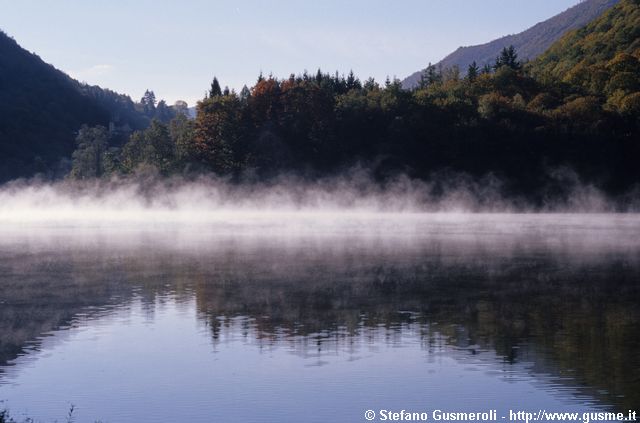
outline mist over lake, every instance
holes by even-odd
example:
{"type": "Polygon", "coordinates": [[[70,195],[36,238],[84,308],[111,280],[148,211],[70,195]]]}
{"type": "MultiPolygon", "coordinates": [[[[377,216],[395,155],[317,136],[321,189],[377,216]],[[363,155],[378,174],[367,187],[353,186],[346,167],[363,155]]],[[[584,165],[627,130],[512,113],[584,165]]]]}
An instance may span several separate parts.
{"type": "Polygon", "coordinates": [[[107,224],[34,221],[2,226],[0,241],[0,334],[0,397],[13,416],[27,415],[37,419],[63,418],[73,403],[78,421],[97,420],[127,422],[167,419],[178,421],[330,421],[338,412],[341,421],[360,421],[365,410],[496,410],[503,414],[516,406],[524,410],[626,410],[638,404],[638,339],[640,256],[640,216],[629,214],[578,214],[352,213],[333,210],[329,213],[243,214],[227,214],[193,224],[167,219],[148,224],[120,221],[107,224]]]}

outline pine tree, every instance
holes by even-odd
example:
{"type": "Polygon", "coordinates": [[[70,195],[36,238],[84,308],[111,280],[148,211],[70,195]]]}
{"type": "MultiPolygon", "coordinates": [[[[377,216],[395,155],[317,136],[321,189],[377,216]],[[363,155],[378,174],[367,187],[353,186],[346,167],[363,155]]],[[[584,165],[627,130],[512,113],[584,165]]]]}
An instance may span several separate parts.
{"type": "Polygon", "coordinates": [[[478,77],[480,70],[475,60],[469,66],[467,72],[467,77],[469,81],[473,82],[478,77]]]}
{"type": "Polygon", "coordinates": [[[150,90],[146,90],[143,97],[142,97],[140,102],[142,105],[144,114],[151,118],[155,115],[155,111],[156,99],[154,92],[150,90]]]}
{"type": "Polygon", "coordinates": [[[423,70],[420,75],[419,88],[422,89],[426,88],[429,84],[428,81],[427,70],[431,67],[431,63],[429,63],[428,67],[423,70]]]}
{"type": "Polygon", "coordinates": [[[218,97],[222,95],[222,91],[219,83],[216,76],[215,78],[214,76],[209,93],[209,98],[213,98],[218,97]]]}
{"type": "Polygon", "coordinates": [[[353,70],[351,70],[348,75],[346,82],[347,90],[357,89],[361,89],[361,84],[359,80],[355,77],[353,70]]]}
{"type": "Polygon", "coordinates": [[[515,70],[520,70],[522,67],[521,63],[517,60],[518,56],[514,46],[513,45],[503,48],[501,54],[496,58],[496,62],[493,69],[497,70],[503,66],[507,66],[515,70]]]}
{"type": "Polygon", "coordinates": [[[373,77],[369,77],[365,82],[363,88],[368,91],[372,91],[378,88],[378,85],[373,77]]]}
{"type": "Polygon", "coordinates": [[[427,83],[429,86],[443,82],[442,81],[442,72],[437,70],[435,65],[429,64],[429,65],[426,70],[426,73],[427,83]]]}

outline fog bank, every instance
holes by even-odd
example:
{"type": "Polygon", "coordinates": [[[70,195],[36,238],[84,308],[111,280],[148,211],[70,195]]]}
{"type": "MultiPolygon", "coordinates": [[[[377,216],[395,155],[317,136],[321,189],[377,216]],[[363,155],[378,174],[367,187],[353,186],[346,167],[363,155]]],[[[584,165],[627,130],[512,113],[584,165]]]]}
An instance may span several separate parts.
{"type": "Polygon", "coordinates": [[[384,183],[374,183],[366,172],[352,171],[347,175],[310,181],[294,177],[283,177],[267,182],[236,183],[210,176],[193,179],[175,178],[162,178],[152,175],[126,179],[45,182],[34,180],[19,180],[0,186],[0,223],[61,221],[78,222],[142,222],[153,223],[169,221],[196,223],[224,219],[298,216],[335,218],[339,216],[354,217],[404,215],[427,213],[457,214],[470,213],[554,212],[567,213],[601,213],[638,210],[638,190],[617,201],[613,201],[595,187],[581,184],[576,180],[569,180],[567,194],[542,200],[542,204],[533,205],[521,197],[507,198],[503,195],[503,185],[497,178],[486,177],[479,181],[463,176],[441,177],[431,182],[418,181],[401,176],[384,183]]]}

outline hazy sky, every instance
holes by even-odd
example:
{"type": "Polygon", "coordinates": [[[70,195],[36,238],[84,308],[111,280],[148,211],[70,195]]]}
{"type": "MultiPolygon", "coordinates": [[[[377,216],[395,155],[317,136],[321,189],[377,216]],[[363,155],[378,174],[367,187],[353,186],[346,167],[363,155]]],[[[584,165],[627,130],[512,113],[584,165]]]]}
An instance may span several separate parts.
{"type": "Polygon", "coordinates": [[[238,89],[244,84],[253,85],[260,71],[280,77],[308,70],[314,73],[319,67],[325,71],[346,73],[351,69],[362,78],[372,76],[381,82],[387,75],[403,78],[432,62],[436,62],[459,46],[482,43],[503,35],[519,32],[576,4],[578,0],[400,0],[393,1],[357,0],[292,1],[226,0],[0,0],[0,28],[13,37],[25,48],[78,79],[131,95],[137,101],[147,88],[154,90],[157,98],[164,98],[171,104],[178,99],[184,99],[192,105],[203,96],[215,74],[223,85],[238,89]]]}

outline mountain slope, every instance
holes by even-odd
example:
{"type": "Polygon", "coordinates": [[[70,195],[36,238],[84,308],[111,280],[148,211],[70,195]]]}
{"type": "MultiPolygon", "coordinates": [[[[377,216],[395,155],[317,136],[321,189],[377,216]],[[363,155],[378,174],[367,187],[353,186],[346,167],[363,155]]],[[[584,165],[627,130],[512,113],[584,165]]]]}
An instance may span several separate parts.
{"type": "Polygon", "coordinates": [[[74,133],[83,123],[107,125],[109,121],[109,114],[78,90],[77,83],[65,74],[44,62],[37,56],[23,49],[11,38],[0,31],[0,181],[19,176],[26,176],[52,168],[61,157],[68,156],[74,148],[74,133]]]}
{"type": "MultiPolygon", "coordinates": [[[[573,7],[545,21],[541,22],[521,33],[513,35],[509,35],[485,44],[467,47],[461,47],[435,65],[445,68],[457,65],[464,74],[470,64],[474,61],[481,67],[487,64],[492,65],[502,49],[511,45],[515,47],[521,60],[533,60],[547,49],[567,31],[582,27],[600,15],[606,10],[616,4],[620,0],[585,0],[573,7]]],[[[418,85],[422,71],[418,71],[401,82],[404,88],[411,88],[418,85]]]]}
{"type": "Polygon", "coordinates": [[[617,5],[583,28],[567,33],[546,52],[529,65],[530,74],[543,82],[560,81],[582,89],[584,93],[607,98],[608,105],[614,108],[622,107],[629,101],[640,102],[640,0],[622,0],[617,5]],[[630,95],[636,100],[626,99],[630,95]]]}
{"type": "Polygon", "coordinates": [[[113,127],[126,131],[145,128],[150,120],[137,110],[129,97],[98,87],[81,84],[35,55],[25,50],[12,38],[0,30],[0,182],[13,178],[43,173],[53,175],[66,172],[65,164],[75,147],[75,133],[83,124],[108,126],[111,122],[113,127]]]}

